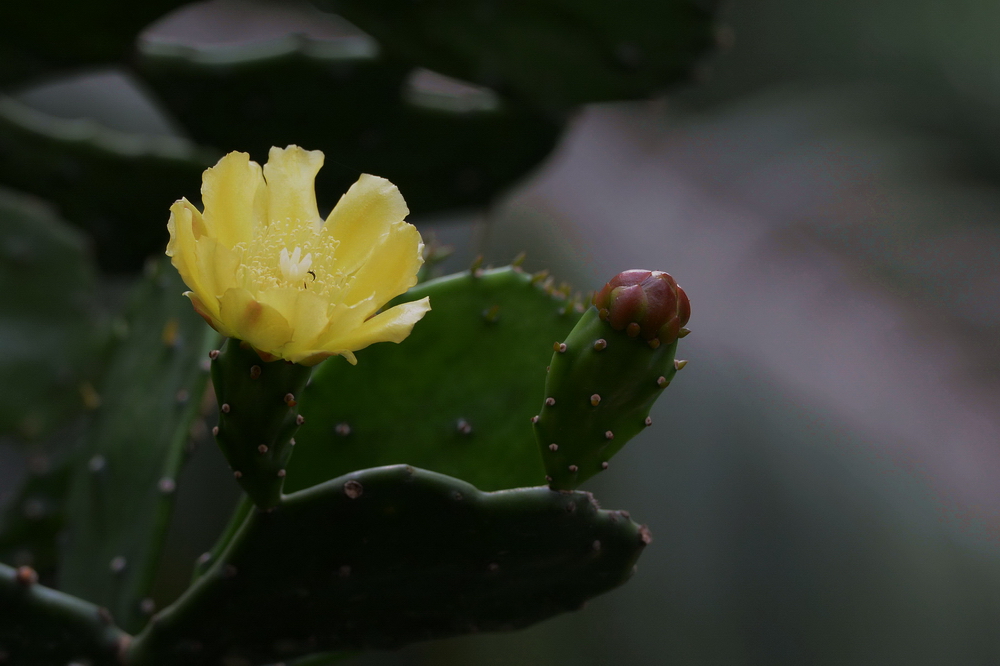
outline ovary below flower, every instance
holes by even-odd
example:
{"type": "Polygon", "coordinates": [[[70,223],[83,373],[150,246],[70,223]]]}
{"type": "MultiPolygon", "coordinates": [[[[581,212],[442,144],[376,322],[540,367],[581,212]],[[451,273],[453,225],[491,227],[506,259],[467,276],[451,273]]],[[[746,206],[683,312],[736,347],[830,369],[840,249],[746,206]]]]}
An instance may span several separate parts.
{"type": "Polygon", "coordinates": [[[197,312],[221,334],[248,342],[265,360],[280,358],[310,366],[338,353],[356,364],[355,352],[379,341],[401,342],[430,308],[428,298],[379,311],[387,302],[413,286],[422,261],[422,242],[417,229],[404,221],[409,211],[397,188],[385,179],[365,174],[344,194],[325,222],[319,217],[313,183],[323,163],[323,153],[290,146],[285,149],[273,148],[263,169],[244,153],[230,153],[204,173],[202,189],[203,214],[184,198],[172,205],[168,227],[170,238],[166,252],[191,291],[186,292],[197,312]]]}

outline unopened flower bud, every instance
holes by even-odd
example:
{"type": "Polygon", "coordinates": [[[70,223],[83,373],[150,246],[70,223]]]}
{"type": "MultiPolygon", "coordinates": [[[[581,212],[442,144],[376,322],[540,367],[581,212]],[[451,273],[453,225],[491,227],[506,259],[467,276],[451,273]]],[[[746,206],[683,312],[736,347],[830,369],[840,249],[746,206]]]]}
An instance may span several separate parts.
{"type": "Polygon", "coordinates": [[[601,318],[608,321],[615,330],[627,330],[630,334],[638,328],[638,335],[647,341],[658,339],[661,344],[670,344],[678,338],[681,328],[687,323],[690,316],[690,302],[684,291],[669,274],[661,271],[637,270],[627,270],[613,277],[594,297],[593,303],[598,308],[601,318]]]}

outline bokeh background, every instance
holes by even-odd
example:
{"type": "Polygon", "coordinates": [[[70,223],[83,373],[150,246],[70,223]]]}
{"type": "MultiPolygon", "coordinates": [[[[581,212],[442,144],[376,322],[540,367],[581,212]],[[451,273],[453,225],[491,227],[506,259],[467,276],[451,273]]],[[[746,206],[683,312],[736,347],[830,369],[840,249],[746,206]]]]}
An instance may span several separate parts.
{"type": "MultiPolygon", "coordinates": [[[[671,271],[692,298],[692,335],[681,344],[689,364],[652,411],[656,426],[628,445],[607,473],[586,484],[607,508],[626,508],[655,534],[632,581],[581,610],[517,633],[460,638],[356,657],[356,664],[1000,664],[1000,120],[1000,6],[980,0],[740,1],[715,10],[713,41],[668,88],[625,101],[520,105],[506,94],[385,57],[375,38],[313,5],[220,0],[175,8],[142,28],[138,52],[123,64],[66,66],[28,59],[17,75],[4,73],[0,109],[0,183],[53,202],[57,214],[83,230],[101,266],[99,308],[112,319],[129,276],[163,235],[167,202],[196,192],[202,168],[225,149],[239,146],[263,161],[267,147],[338,124],[356,143],[327,152],[327,196],[364,171],[392,170],[422,230],[456,249],[441,269],[460,270],[479,253],[498,266],[525,249],[528,269],[548,268],[583,291],[598,288],[619,269],[645,268],[671,271]],[[359,59],[364,77],[325,73],[328,91],[310,90],[308,68],[324,57],[359,59]],[[242,59],[260,61],[243,79],[185,69],[192,62],[225,68],[242,59]],[[383,112],[383,133],[366,131],[358,118],[383,112]],[[254,145],[221,145],[248,135],[253,125],[254,145]],[[272,112],[283,104],[300,108],[300,115],[272,112]],[[399,141],[393,132],[418,134],[421,141],[399,141]],[[119,166],[125,153],[143,168],[119,166]],[[40,151],[71,157],[42,160],[40,151]]],[[[185,470],[161,588],[184,576],[226,517],[202,514],[206,503],[231,506],[236,489],[212,484],[224,462],[212,446],[200,446],[185,470]]],[[[44,426],[30,423],[4,438],[1,498],[12,499],[26,467],[23,439],[45,441],[44,426]]],[[[31,343],[8,325],[3,347],[26,355],[31,343]]],[[[643,60],[625,43],[617,51],[624,77],[643,60]]],[[[3,291],[21,288],[5,270],[3,291]]]]}

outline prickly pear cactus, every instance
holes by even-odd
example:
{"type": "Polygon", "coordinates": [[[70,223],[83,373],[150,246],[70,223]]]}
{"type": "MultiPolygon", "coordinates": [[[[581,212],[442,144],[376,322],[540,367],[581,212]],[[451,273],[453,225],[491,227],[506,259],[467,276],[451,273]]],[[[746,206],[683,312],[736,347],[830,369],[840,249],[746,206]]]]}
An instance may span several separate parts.
{"type": "Polygon", "coordinates": [[[66,528],[61,540],[59,578],[61,589],[106,607],[123,628],[134,631],[148,620],[148,596],[155,576],[177,486],[190,428],[200,410],[201,397],[208,379],[207,354],[217,337],[178,295],[183,284],[167,261],[151,262],[145,279],[135,289],[105,376],[97,388],[102,402],[90,421],[72,476],[65,516],[66,528]]]}
{"type": "Polygon", "coordinates": [[[292,436],[305,419],[297,409],[298,400],[313,368],[278,360],[266,362],[245,343],[229,338],[222,348],[211,352],[213,379],[220,407],[219,425],[213,431],[216,441],[232,467],[234,476],[256,505],[263,508],[270,508],[278,503],[286,474],[286,467],[295,442],[292,436]]]}
{"type": "Polygon", "coordinates": [[[543,395],[542,377],[551,352],[551,340],[564,338],[579,318],[578,301],[552,288],[545,276],[527,274],[512,266],[488,270],[475,269],[420,284],[402,297],[402,301],[428,296],[433,306],[404,345],[373,345],[356,368],[337,358],[320,365],[302,398],[302,411],[308,418],[297,437],[296,453],[289,467],[289,489],[302,489],[356,469],[403,463],[458,477],[486,491],[543,484],[545,474],[528,423],[543,395]]]}
{"type": "Polygon", "coordinates": [[[623,583],[631,574],[635,561],[650,539],[648,531],[620,512],[599,510],[589,493],[554,493],[542,487],[486,494],[456,479],[402,465],[359,471],[284,497],[272,511],[253,510],[222,554],[174,605],[162,611],[130,644],[129,664],[217,664],[240,658],[256,664],[283,661],[321,650],[390,649],[415,641],[474,632],[518,629],[560,612],[577,609],[587,599],[623,583]]]}
{"type": "Polygon", "coordinates": [[[594,298],[594,303],[566,338],[556,343],[545,385],[545,397],[539,413],[532,419],[551,487],[555,489],[570,489],[609,467],[609,459],[630,439],[652,423],[649,413],[651,406],[686,362],[675,359],[678,336],[685,334],[691,308],[686,295],[668,274],[655,271],[626,271],[612,279],[594,298]]]}
{"type": "Polygon", "coordinates": [[[38,584],[37,575],[32,567],[22,566],[16,569],[0,564],[0,645],[6,664],[62,664],[86,662],[98,666],[110,666],[121,663],[118,659],[129,639],[127,634],[115,626],[107,610],[69,595],[38,584]]]}

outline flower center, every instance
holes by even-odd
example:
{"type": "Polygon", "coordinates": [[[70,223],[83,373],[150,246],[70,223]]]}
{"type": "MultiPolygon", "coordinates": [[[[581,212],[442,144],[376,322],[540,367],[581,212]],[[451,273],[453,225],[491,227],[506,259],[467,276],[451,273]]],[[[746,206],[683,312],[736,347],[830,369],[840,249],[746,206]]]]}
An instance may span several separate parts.
{"type": "Polygon", "coordinates": [[[312,265],[312,253],[307,253],[303,258],[301,247],[296,246],[290,255],[288,248],[283,248],[280,253],[279,265],[281,273],[284,279],[290,282],[296,282],[300,280],[309,272],[312,265]]]}

